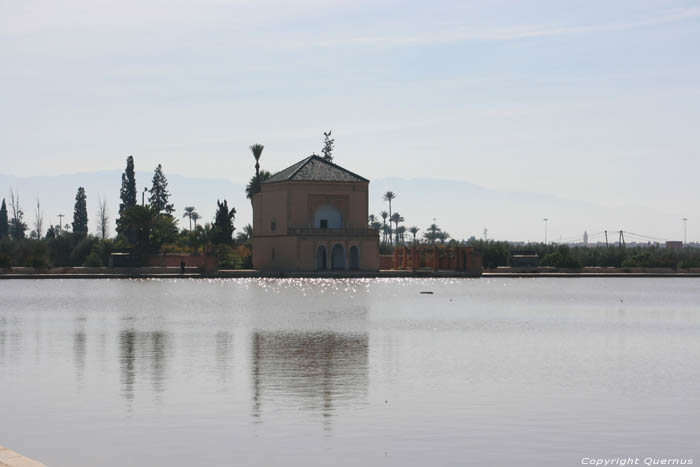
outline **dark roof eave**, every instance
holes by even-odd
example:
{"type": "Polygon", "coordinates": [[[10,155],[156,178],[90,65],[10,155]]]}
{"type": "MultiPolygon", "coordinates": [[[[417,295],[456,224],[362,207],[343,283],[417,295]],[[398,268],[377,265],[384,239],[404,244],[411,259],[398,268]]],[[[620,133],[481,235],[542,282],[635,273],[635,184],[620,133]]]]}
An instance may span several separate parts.
{"type": "Polygon", "coordinates": [[[268,184],[291,183],[313,183],[326,184],[330,183],[337,184],[335,183],[344,184],[369,183],[370,181],[361,177],[360,176],[361,180],[352,181],[330,180],[293,180],[285,179],[287,180],[267,181],[261,183],[264,184],[268,184]]]}
{"type": "Polygon", "coordinates": [[[357,178],[361,181],[369,183],[369,180],[334,163],[326,160],[316,155],[312,155],[274,174],[267,180],[261,183],[262,184],[278,183],[290,181],[305,182],[337,183],[358,183],[358,181],[342,181],[330,180],[326,181],[320,180],[292,180],[293,177],[308,163],[312,160],[318,160],[350,175],[357,178]],[[293,168],[295,168],[281,180],[275,180],[275,178],[279,178],[279,175],[293,168]]]}

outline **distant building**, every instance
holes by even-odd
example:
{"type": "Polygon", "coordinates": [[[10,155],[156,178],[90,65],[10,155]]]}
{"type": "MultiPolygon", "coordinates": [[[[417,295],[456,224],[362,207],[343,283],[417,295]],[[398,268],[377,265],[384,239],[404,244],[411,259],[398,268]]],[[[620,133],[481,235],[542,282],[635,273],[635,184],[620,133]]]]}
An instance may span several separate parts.
{"type": "Polygon", "coordinates": [[[534,268],[538,266],[538,255],[536,251],[532,250],[512,250],[510,260],[510,266],[514,268],[534,268]]]}
{"type": "Polygon", "coordinates": [[[367,227],[368,211],[368,180],[318,156],[312,155],[277,173],[261,185],[261,193],[253,195],[253,266],[257,269],[269,271],[299,271],[354,270],[375,271],[379,269],[379,231],[367,227]]]}
{"type": "Polygon", "coordinates": [[[681,241],[667,241],[666,244],[666,248],[671,249],[682,249],[683,247],[683,242],[681,241]]]}
{"type": "Polygon", "coordinates": [[[583,238],[583,244],[584,246],[588,246],[588,236],[587,231],[584,231],[583,238]]]}

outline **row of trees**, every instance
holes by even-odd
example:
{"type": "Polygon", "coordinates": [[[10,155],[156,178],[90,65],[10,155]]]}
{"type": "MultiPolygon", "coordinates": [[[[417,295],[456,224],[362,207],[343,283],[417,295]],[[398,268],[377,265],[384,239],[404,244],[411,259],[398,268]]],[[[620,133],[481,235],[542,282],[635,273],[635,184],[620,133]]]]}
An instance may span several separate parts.
{"type": "MultiPolygon", "coordinates": [[[[388,203],[388,211],[382,210],[379,216],[372,214],[369,215],[368,222],[370,227],[379,231],[382,237],[380,248],[383,252],[389,251],[392,247],[406,244],[406,232],[412,235],[411,241],[415,244],[420,241],[417,235],[421,229],[416,226],[407,227],[403,225],[405,221],[404,217],[398,212],[392,212],[392,203],[398,196],[394,191],[387,191],[383,196],[383,200],[388,203]]],[[[451,238],[449,234],[433,222],[430,226],[426,228],[423,234],[423,241],[432,245],[439,241],[444,244],[447,240],[451,238]]]]}
{"type": "Polygon", "coordinates": [[[175,208],[171,202],[167,179],[160,163],[155,169],[150,190],[143,191],[141,205],[137,204],[137,195],[134,162],[133,156],[128,156],[122,179],[119,213],[117,224],[118,239],[134,248],[135,252],[142,258],[164,250],[164,245],[169,245],[165,250],[200,253],[206,252],[208,246],[227,245],[231,247],[233,242],[234,224],[236,209],[228,206],[227,200],[217,200],[217,209],[213,223],[206,223],[202,226],[196,224],[200,217],[193,205],[185,207],[183,217],[189,218],[189,231],[179,231],[177,225],[178,221],[173,215],[175,208]],[[145,201],[145,192],[149,192],[148,205],[145,201]]]}
{"type": "Polygon", "coordinates": [[[680,249],[664,248],[658,245],[627,247],[612,246],[608,247],[588,247],[553,244],[535,243],[524,245],[514,245],[507,241],[478,240],[473,237],[462,244],[472,246],[483,255],[483,267],[492,268],[509,265],[512,250],[531,250],[536,252],[539,258],[539,265],[561,268],[602,267],[611,267],[624,268],[643,267],[650,268],[654,267],[679,268],[700,267],[700,249],[694,248],[686,248],[680,249]]]}
{"type": "Polygon", "coordinates": [[[239,255],[233,253],[236,208],[229,206],[226,200],[217,201],[216,215],[212,223],[198,225],[199,215],[193,206],[186,207],[184,216],[190,220],[189,230],[178,230],[178,220],[174,218],[175,207],[171,202],[167,179],[160,164],[155,169],[150,189],[144,189],[139,204],[133,156],[129,156],[121,180],[119,212],[116,221],[117,229],[115,237],[109,238],[109,216],[106,200],[98,199],[96,236],[88,231],[87,195],[84,187],[79,187],[76,193],[72,223],[52,225],[43,233],[43,212],[37,200],[34,228],[27,236],[28,225],[17,193],[11,189],[8,200],[3,199],[0,209],[0,267],[14,266],[99,266],[108,264],[109,255],[117,249],[132,250],[144,263],[149,255],[160,252],[175,252],[192,253],[219,252],[221,246],[228,249],[223,254],[232,265],[239,266],[249,263],[250,251],[242,250],[239,255]]]}
{"type": "MultiPolygon", "coordinates": [[[[8,204],[4,198],[0,206],[0,240],[5,239],[21,240],[26,238],[29,227],[25,219],[24,211],[21,206],[19,194],[11,189],[9,199],[9,213],[7,208],[8,204]]],[[[46,232],[47,238],[54,238],[64,232],[72,229],[73,233],[79,236],[86,236],[88,229],[88,221],[85,191],[83,187],[79,187],[76,194],[72,224],[63,226],[59,224],[49,226],[46,232]]],[[[44,213],[38,198],[35,207],[35,215],[34,228],[27,236],[32,239],[41,239],[44,235],[44,213]]]]}

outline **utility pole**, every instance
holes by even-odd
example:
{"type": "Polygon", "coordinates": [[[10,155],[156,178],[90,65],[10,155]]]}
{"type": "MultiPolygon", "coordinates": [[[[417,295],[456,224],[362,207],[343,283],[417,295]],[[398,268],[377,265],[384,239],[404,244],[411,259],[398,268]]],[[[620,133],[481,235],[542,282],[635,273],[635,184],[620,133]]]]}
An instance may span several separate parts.
{"type": "Polygon", "coordinates": [[[149,189],[146,187],[144,187],[144,191],[142,193],[142,207],[145,206],[145,192],[149,189]]]}
{"type": "Polygon", "coordinates": [[[606,229],[605,232],[605,237],[606,247],[609,247],[608,238],[608,233],[606,229]]]}
{"type": "Polygon", "coordinates": [[[65,216],[62,214],[60,214],[58,215],[59,219],[59,236],[61,235],[62,229],[62,218],[65,216]]]}
{"type": "Polygon", "coordinates": [[[683,218],[684,226],[684,246],[687,246],[687,218],[683,218]]]}
{"type": "Polygon", "coordinates": [[[544,243],[546,246],[547,242],[547,226],[548,218],[545,218],[543,219],[544,223],[544,243]]]}

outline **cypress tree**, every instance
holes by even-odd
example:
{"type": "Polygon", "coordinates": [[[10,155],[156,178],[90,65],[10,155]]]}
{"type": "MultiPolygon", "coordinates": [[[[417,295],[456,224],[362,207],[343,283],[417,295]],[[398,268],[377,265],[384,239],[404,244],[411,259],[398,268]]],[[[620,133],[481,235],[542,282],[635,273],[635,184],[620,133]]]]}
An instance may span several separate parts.
{"type": "Polygon", "coordinates": [[[168,203],[170,194],[167,189],[168,183],[166,178],[163,173],[161,164],[159,164],[155,170],[150,191],[149,204],[159,213],[164,213],[170,216],[174,210],[174,206],[168,203]]]}
{"type": "Polygon", "coordinates": [[[214,226],[215,231],[212,240],[214,244],[219,244],[223,243],[227,244],[231,244],[233,238],[234,224],[233,222],[235,218],[236,210],[233,206],[229,211],[226,199],[222,203],[217,200],[217,209],[215,217],[214,226]]]}
{"type": "Polygon", "coordinates": [[[0,239],[8,237],[9,233],[9,229],[8,216],[5,199],[3,199],[2,204],[0,208],[0,239]]]}
{"type": "Polygon", "coordinates": [[[80,236],[86,236],[88,232],[88,220],[85,191],[83,187],[79,187],[76,193],[72,227],[74,233],[80,236]]]}
{"type": "Polygon", "coordinates": [[[122,183],[120,193],[121,202],[119,208],[120,217],[124,210],[135,206],[137,202],[137,194],[135,178],[134,163],[133,155],[127,158],[127,165],[122,177],[122,183]]]}

